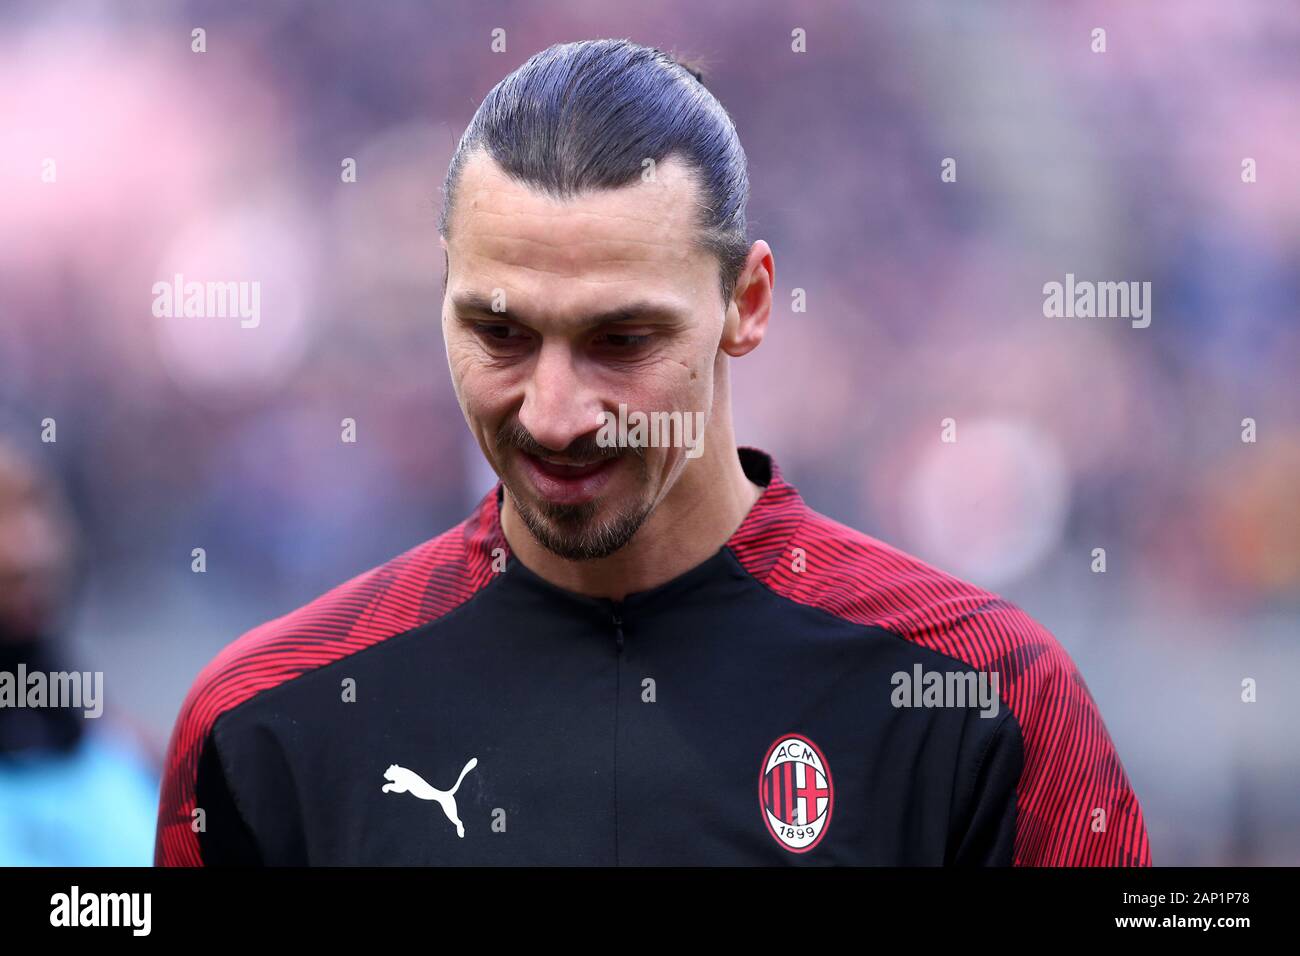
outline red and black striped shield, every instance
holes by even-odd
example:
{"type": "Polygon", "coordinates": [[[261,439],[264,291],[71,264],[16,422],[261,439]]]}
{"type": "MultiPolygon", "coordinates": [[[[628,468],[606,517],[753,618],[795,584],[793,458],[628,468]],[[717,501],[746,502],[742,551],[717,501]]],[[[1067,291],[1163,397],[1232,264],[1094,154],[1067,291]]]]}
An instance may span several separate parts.
{"type": "Polygon", "coordinates": [[[768,749],[762,761],[759,780],[759,797],[761,810],[768,830],[781,846],[792,852],[804,853],[816,846],[824,836],[830,822],[833,806],[833,784],[829,767],[820,749],[809,738],[792,732],[779,737],[768,749]]]}

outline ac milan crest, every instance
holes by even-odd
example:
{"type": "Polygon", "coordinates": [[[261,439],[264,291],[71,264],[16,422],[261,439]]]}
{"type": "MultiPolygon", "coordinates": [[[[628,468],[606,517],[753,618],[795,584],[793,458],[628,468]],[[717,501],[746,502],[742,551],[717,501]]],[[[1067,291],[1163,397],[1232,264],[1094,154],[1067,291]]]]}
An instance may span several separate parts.
{"type": "Polygon", "coordinates": [[[759,782],[760,805],[768,830],[781,846],[795,853],[809,852],[822,839],[829,825],[833,806],[833,786],[830,770],[819,748],[807,737],[791,733],[778,738],[769,748],[762,761],[759,782]]]}

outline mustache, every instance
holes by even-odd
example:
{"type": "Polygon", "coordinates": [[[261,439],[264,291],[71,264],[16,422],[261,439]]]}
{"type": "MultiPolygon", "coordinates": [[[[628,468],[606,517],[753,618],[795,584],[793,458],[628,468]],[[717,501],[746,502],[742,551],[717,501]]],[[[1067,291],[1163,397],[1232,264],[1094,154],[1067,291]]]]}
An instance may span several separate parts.
{"type": "Polygon", "coordinates": [[[596,432],[577,438],[559,453],[539,443],[515,417],[500,428],[495,437],[495,445],[499,454],[513,448],[536,457],[562,457],[575,464],[585,465],[619,457],[628,452],[639,458],[644,458],[644,449],[636,446],[603,446],[598,444],[596,432]]]}

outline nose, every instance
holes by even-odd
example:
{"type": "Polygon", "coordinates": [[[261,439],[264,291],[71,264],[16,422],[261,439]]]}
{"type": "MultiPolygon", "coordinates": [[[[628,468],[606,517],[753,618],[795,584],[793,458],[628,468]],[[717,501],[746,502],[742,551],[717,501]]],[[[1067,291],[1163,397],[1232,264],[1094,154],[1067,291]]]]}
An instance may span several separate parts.
{"type": "Polygon", "coordinates": [[[576,440],[595,431],[600,425],[599,416],[603,408],[594,390],[584,381],[571,349],[562,341],[544,342],[538,353],[519,414],[519,422],[541,445],[553,452],[562,452],[576,440]]]}

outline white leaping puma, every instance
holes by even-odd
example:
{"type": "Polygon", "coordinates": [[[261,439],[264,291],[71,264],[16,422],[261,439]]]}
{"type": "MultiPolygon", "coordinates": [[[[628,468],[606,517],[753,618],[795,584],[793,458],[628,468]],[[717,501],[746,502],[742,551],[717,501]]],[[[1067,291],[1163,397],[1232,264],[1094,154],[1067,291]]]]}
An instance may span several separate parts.
{"type": "Polygon", "coordinates": [[[383,785],[382,792],[409,793],[423,800],[433,800],[438,802],[450,822],[455,825],[459,838],[464,838],[464,828],[462,822],[458,819],[455,795],[465,775],[477,765],[477,758],[472,756],[464,767],[452,788],[447,791],[441,791],[431,785],[415,772],[395,764],[389,766],[383,776],[390,782],[383,785]]]}

